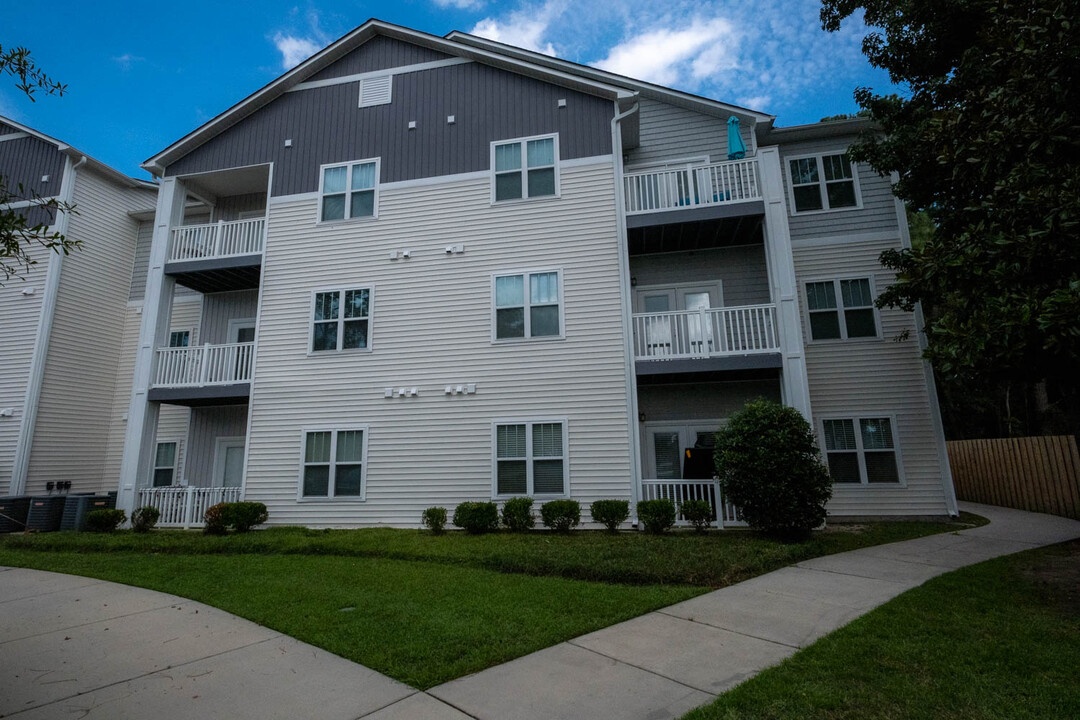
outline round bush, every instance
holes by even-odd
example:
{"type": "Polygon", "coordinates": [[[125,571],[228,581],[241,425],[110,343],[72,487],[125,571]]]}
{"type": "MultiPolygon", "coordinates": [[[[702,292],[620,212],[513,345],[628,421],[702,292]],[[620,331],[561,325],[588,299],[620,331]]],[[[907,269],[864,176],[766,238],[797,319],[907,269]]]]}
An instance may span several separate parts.
{"type": "Polygon", "coordinates": [[[674,526],[676,519],[676,505],[669,499],[657,499],[638,502],[637,507],[638,518],[647,532],[655,534],[661,534],[674,526]]]}
{"type": "Polygon", "coordinates": [[[604,525],[610,533],[615,533],[620,525],[629,518],[629,500],[604,499],[593,502],[590,506],[590,513],[593,520],[604,525]]]}
{"type": "Polygon", "coordinates": [[[759,398],[732,415],[726,426],[718,432],[715,454],[716,466],[724,498],[740,509],[743,517],[750,526],[789,542],[806,539],[812,530],[824,522],[826,515],[825,505],[831,496],[832,485],[828,470],[822,463],[811,426],[797,410],[759,398]]]}
{"type": "Polygon", "coordinates": [[[211,535],[223,535],[227,533],[228,524],[225,509],[228,503],[219,503],[208,508],[204,514],[204,534],[211,535]]]}
{"type": "Polygon", "coordinates": [[[442,534],[447,520],[447,512],[445,508],[441,507],[429,507],[423,511],[422,518],[422,524],[430,530],[434,534],[442,534]]]}
{"type": "Polygon", "coordinates": [[[122,524],[126,521],[126,513],[121,509],[97,509],[86,514],[85,523],[86,530],[93,532],[109,533],[114,531],[122,524]]]}
{"type": "Polygon", "coordinates": [[[555,500],[541,505],[541,516],[543,524],[556,532],[567,533],[580,523],[580,504],[573,500],[555,500]]]}
{"type": "Polygon", "coordinates": [[[532,512],[533,499],[528,497],[516,497],[507,500],[504,504],[502,512],[502,523],[509,531],[520,532],[533,528],[535,524],[535,519],[532,512]]]}
{"type": "Polygon", "coordinates": [[[702,533],[706,530],[713,520],[713,512],[711,504],[706,500],[699,499],[697,500],[687,500],[680,503],[679,508],[680,513],[684,519],[692,525],[697,532],[702,533]]]}
{"type": "Polygon", "coordinates": [[[132,513],[131,518],[132,531],[139,533],[146,533],[156,526],[156,524],[160,517],[160,513],[158,509],[152,506],[146,506],[135,509],[132,513]]]}
{"type": "Polygon", "coordinates": [[[464,529],[471,534],[480,534],[496,530],[499,522],[498,509],[494,502],[463,502],[456,507],[453,516],[453,524],[464,529]]]}
{"type": "Polygon", "coordinates": [[[258,525],[265,523],[268,518],[268,512],[265,504],[256,502],[235,502],[224,504],[223,512],[225,524],[238,532],[246,532],[258,525]]]}

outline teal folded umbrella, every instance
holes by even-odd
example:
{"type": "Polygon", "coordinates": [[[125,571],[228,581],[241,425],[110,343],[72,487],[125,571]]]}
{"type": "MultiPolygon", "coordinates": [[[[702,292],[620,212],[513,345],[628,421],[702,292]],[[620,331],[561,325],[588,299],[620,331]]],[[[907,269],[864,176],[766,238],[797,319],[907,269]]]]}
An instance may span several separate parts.
{"type": "Polygon", "coordinates": [[[728,160],[745,159],[746,152],[746,148],[740,133],[740,120],[735,116],[730,116],[727,122],[728,128],[728,160]]]}

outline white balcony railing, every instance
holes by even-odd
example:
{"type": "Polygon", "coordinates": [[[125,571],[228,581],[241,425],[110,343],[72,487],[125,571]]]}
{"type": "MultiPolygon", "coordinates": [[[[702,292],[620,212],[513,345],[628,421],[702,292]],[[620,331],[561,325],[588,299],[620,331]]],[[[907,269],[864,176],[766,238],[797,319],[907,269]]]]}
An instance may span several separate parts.
{"type": "Polygon", "coordinates": [[[761,199],[757,160],[752,158],[704,165],[689,164],[683,167],[666,167],[654,170],[625,173],[624,178],[625,207],[627,215],[697,207],[721,205],[761,199]]]}
{"type": "Polygon", "coordinates": [[[252,377],[253,342],[157,349],[152,385],[156,387],[196,387],[250,382],[252,377]]]}
{"type": "Polygon", "coordinates": [[[232,221],[221,221],[217,223],[174,227],[171,232],[168,262],[213,259],[262,253],[263,249],[266,224],[265,217],[232,221]]]}
{"type": "Polygon", "coordinates": [[[780,352],[775,305],[760,305],[655,313],[637,313],[633,315],[635,358],[639,360],[666,360],[684,358],[702,358],[780,352]]]}
{"type": "Polygon", "coordinates": [[[713,510],[713,524],[718,527],[746,526],[737,508],[724,500],[716,480],[673,480],[643,479],[641,483],[641,500],[668,499],[676,503],[677,513],[676,525],[688,525],[682,515],[679,505],[686,500],[704,500],[709,502],[713,510]]]}
{"type": "Polygon", "coordinates": [[[205,488],[199,487],[167,486],[159,487],[140,488],[137,492],[136,507],[153,506],[159,510],[160,516],[157,525],[163,527],[197,527],[203,525],[205,512],[209,507],[222,502],[237,502],[243,499],[240,487],[215,487],[205,488]]]}

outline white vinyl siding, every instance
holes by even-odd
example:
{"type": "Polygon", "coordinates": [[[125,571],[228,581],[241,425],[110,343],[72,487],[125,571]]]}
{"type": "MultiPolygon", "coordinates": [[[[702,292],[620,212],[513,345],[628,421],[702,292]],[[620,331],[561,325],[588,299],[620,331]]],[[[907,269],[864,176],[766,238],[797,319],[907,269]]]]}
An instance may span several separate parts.
{"type": "MultiPolygon", "coordinates": [[[[639,113],[630,117],[638,119],[640,143],[638,147],[628,151],[628,164],[636,166],[706,155],[712,163],[726,160],[728,152],[727,131],[728,113],[719,117],[705,114],[647,97],[639,97],[639,113]]],[[[745,120],[740,124],[740,133],[748,151],[753,151],[753,124],[745,120]]]]}
{"type": "Polygon", "coordinates": [[[874,295],[872,277],[825,280],[812,280],[803,283],[809,330],[809,339],[814,341],[831,340],[842,340],[879,337],[877,310],[874,304],[874,295]]]}
{"type": "Polygon", "coordinates": [[[547,499],[569,496],[569,479],[567,453],[567,424],[564,419],[527,421],[497,421],[493,427],[493,498],[502,498],[524,495],[547,499]]]}
{"type": "Polygon", "coordinates": [[[557,135],[491,142],[492,191],[492,202],[500,202],[545,197],[557,197],[559,193],[559,148],[557,135]]]}
{"type": "Polygon", "coordinates": [[[302,460],[298,491],[299,498],[303,500],[326,500],[341,499],[364,500],[366,475],[367,435],[367,425],[359,425],[345,428],[305,430],[303,438],[302,460]]]}
{"type": "Polygon", "coordinates": [[[372,306],[371,287],[358,287],[347,289],[320,290],[313,293],[310,353],[320,353],[347,350],[371,350],[370,330],[372,306]]]}
{"type": "Polygon", "coordinates": [[[320,222],[332,222],[353,219],[378,217],[380,160],[376,158],[347,163],[322,166],[320,170],[320,222]]]}
{"type": "Polygon", "coordinates": [[[498,274],[493,277],[493,307],[492,336],[494,341],[509,341],[542,338],[561,338],[563,334],[561,278],[561,270],[543,270],[508,274],[498,274]]]}
{"type": "Polygon", "coordinates": [[[800,157],[786,158],[787,177],[789,185],[790,214],[800,214],[861,208],[861,198],[856,167],[844,152],[800,157]]]}
{"type": "Polygon", "coordinates": [[[823,418],[821,435],[824,455],[834,483],[855,484],[901,484],[902,478],[899,463],[898,435],[893,417],[884,415],[868,417],[840,418],[823,418]]]}

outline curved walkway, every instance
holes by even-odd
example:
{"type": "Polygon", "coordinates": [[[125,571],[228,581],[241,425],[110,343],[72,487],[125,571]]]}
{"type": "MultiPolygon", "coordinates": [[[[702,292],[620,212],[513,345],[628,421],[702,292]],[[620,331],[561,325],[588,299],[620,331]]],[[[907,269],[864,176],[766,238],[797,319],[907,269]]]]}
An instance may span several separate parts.
{"type": "Polygon", "coordinates": [[[0,716],[25,720],[68,717],[108,720],[131,718],[282,718],[487,720],[574,718],[640,720],[676,717],[903,592],[945,572],[995,557],[1080,537],[1080,521],[965,503],[961,508],[990,518],[990,525],[823,557],[797,564],[563,643],[421,693],[367,668],[206,605],[152,591],[80,577],[22,569],[0,569],[0,716]]]}

